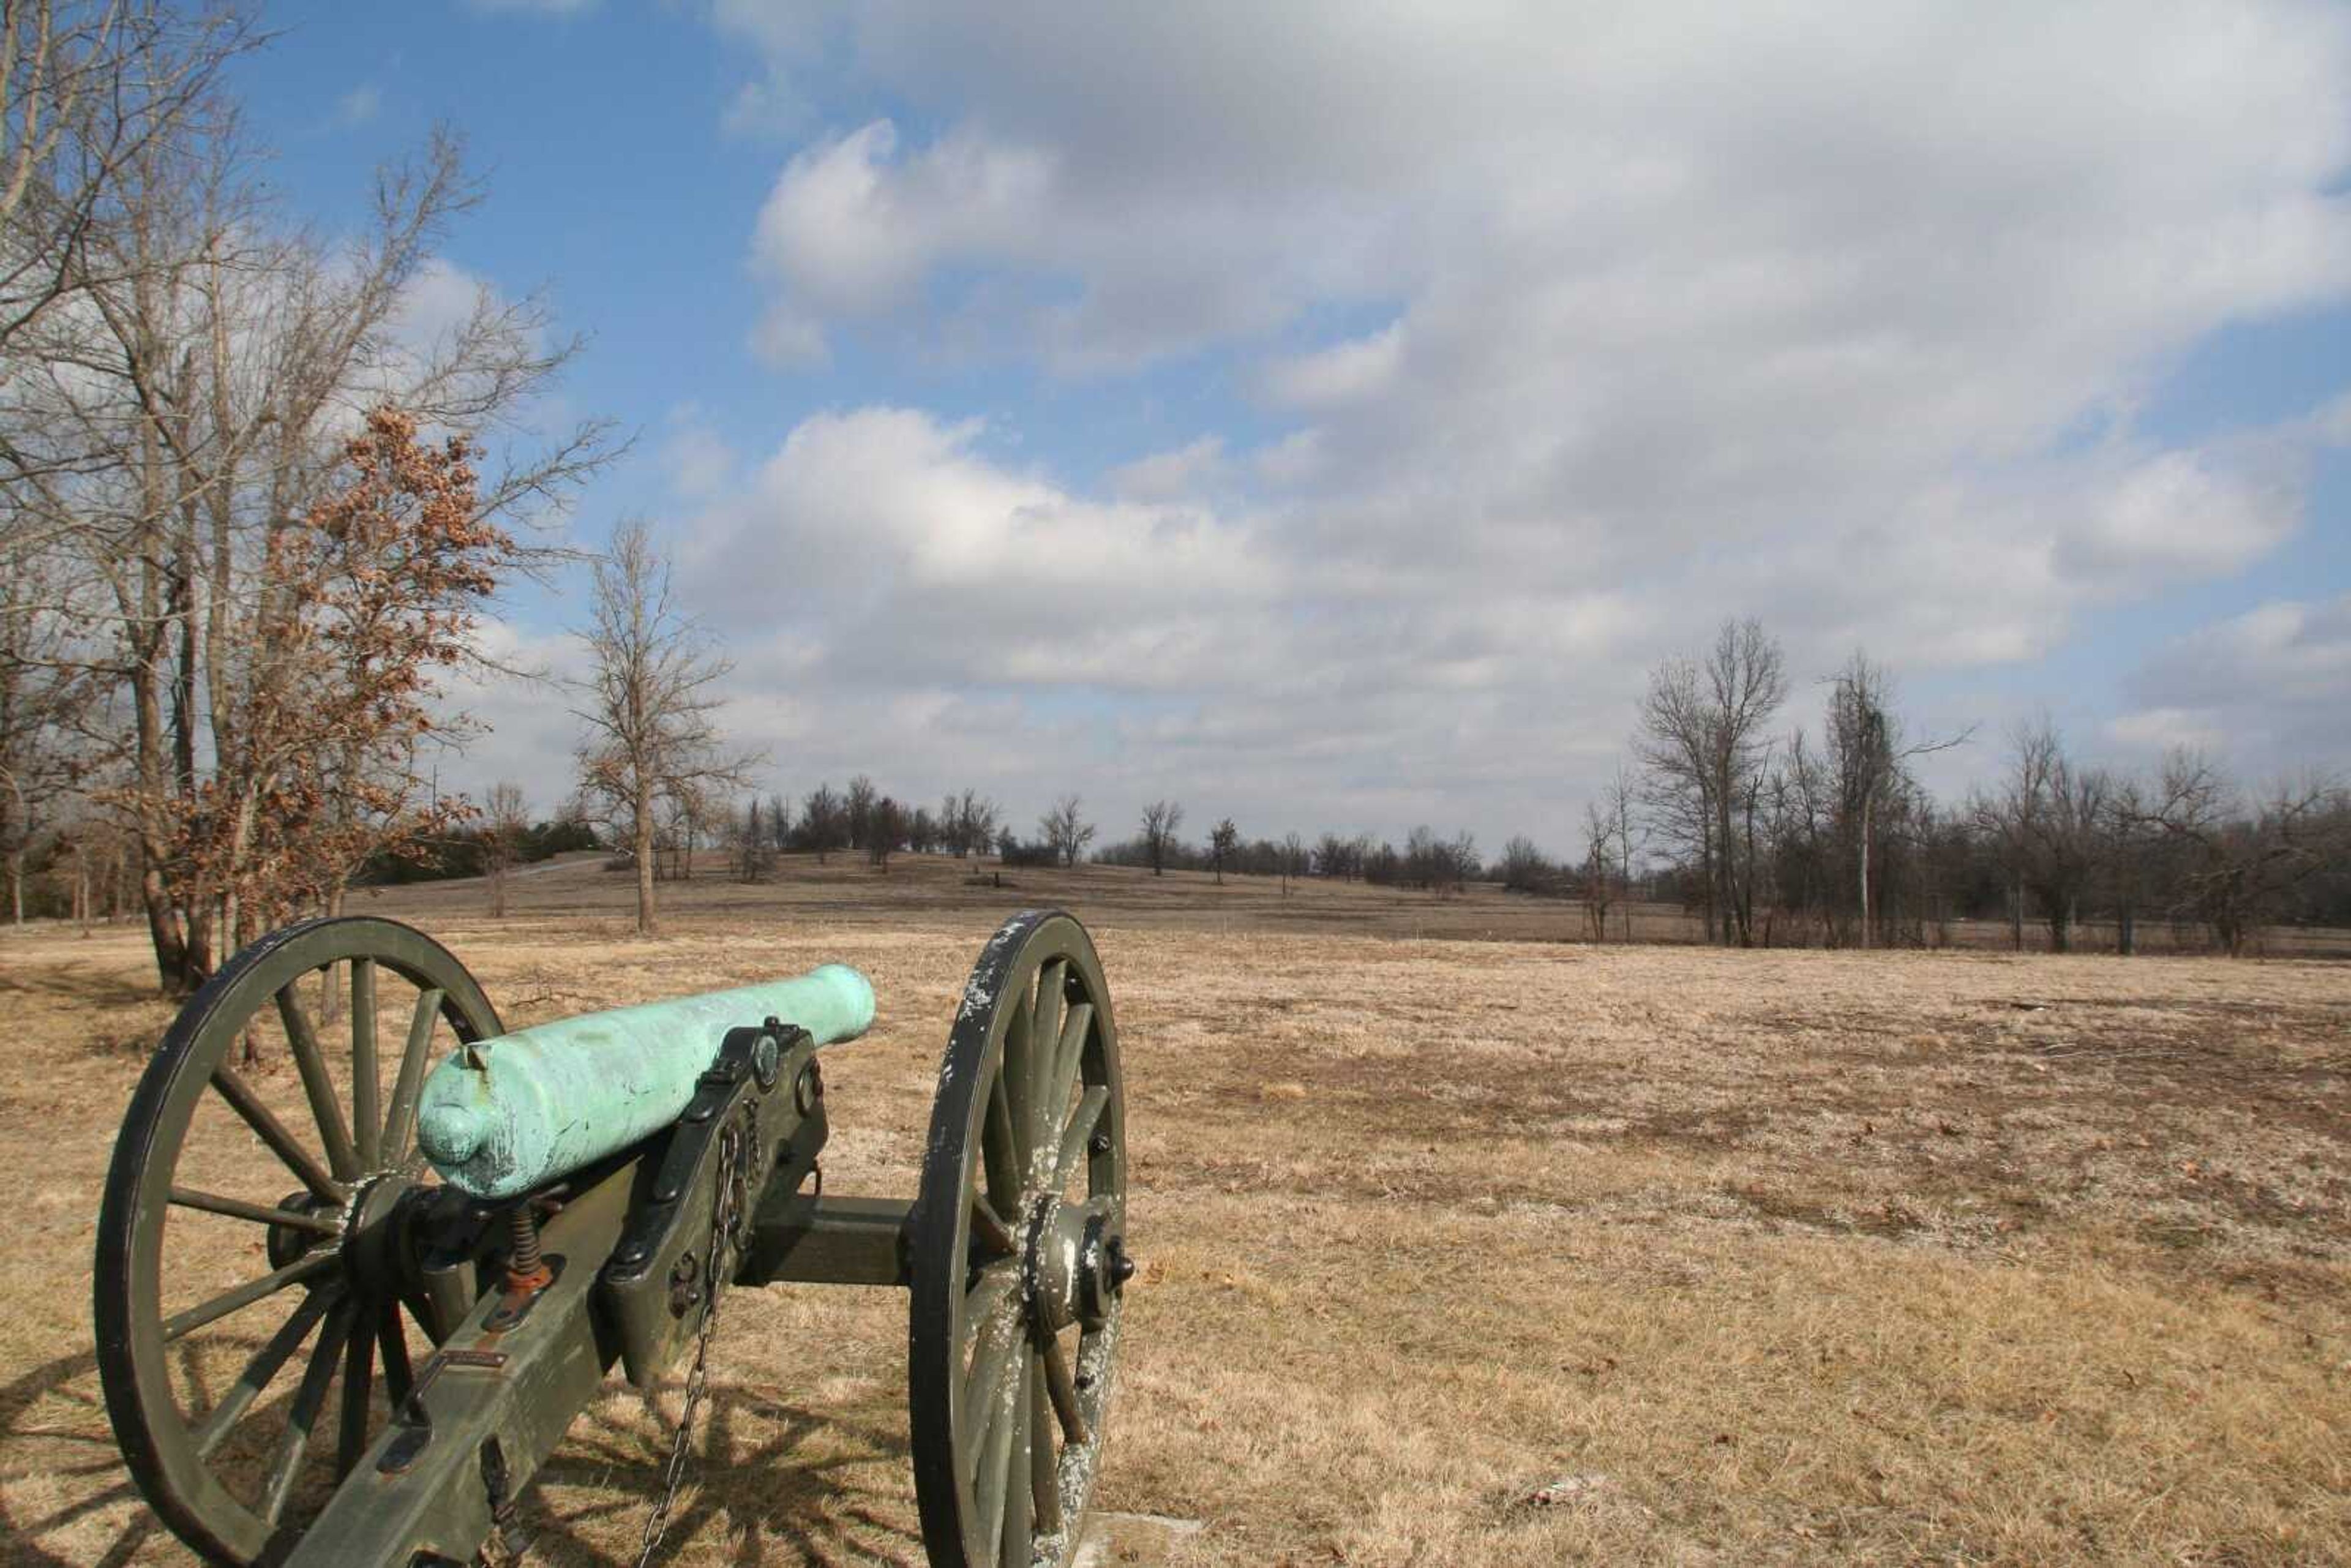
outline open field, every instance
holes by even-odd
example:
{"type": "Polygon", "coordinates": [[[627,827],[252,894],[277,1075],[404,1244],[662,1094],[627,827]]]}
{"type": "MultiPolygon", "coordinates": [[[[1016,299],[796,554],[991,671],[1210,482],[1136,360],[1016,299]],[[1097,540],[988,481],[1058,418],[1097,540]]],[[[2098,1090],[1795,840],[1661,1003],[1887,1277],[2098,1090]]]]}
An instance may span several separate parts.
{"type": "MultiPolygon", "coordinates": [[[[987,930],[1019,905],[1066,903],[1094,928],[1117,1006],[1128,1079],[1136,1281],[1098,1504],[1207,1520],[1183,1563],[2325,1563],[2351,1561],[2351,968],[2323,963],[1562,946],[1564,912],[1486,895],[1441,904],[1364,889],[1239,887],[1110,871],[1008,873],[1001,889],[938,864],[682,887],[665,936],[635,939],[617,884],[590,863],[517,881],[513,918],[484,919],[478,887],[411,888],[354,904],[429,927],[479,973],[512,1024],[844,959],[874,977],[883,1014],[869,1039],[829,1054],[828,1191],[910,1195],[937,1058],[961,981],[987,930]]],[[[149,997],[142,939],[120,930],[0,936],[10,1048],[0,1061],[0,1176],[16,1199],[0,1330],[0,1562],[32,1565],[183,1562],[130,1493],[98,1402],[86,1282],[98,1192],[122,1103],[170,1009],[149,997]]],[[[706,1448],[672,1536],[677,1563],[921,1563],[904,1454],[903,1297],[796,1287],[728,1299],[706,1448]]],[[[575,1431],[523,1508],[547,1564],[630,1562],[677,1402],[614,1392],[575,1431]]],[[[224,1249],[225,1278],[258,1271],[224,1249]]]]}

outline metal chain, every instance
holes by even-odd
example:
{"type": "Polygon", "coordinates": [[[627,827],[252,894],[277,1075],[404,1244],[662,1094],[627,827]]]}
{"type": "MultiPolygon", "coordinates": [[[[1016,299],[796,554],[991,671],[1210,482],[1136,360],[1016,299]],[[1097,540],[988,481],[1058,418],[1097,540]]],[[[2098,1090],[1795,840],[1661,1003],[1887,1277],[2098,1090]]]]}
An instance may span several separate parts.
{"type": "Polygon", "coordinates": [[[742,1136],[739,1130],[731,1126],[721,1133],[718,1179],[706,1257],[705,1298],[694,1357],[686,1377],[684,1405],[674,1436],[663,1489],[646,1521],[634,1568],[650,1568],[662,1542],[686,1465],[694,1424],[707,1390],[707,1358],[717,1321],[719,1301],[726,1277],[724,1253],[731,1241],[743,1172],[739,1169],[742,1136]]]}
{"type": "MultiPolygon", "coordinates": [[[[718,1174],[707,1247],[702,1317],[697,1326],[695,1354],[685,1380],[684,1400],[665,1469],[663,1486],[644,1525],[634,1568],[650,1568],[663,1542],[674,1502],[683,1482],[697,1413],[707,1393],[707,1360],[717,1321],[719,1301],[726,1277],[724,1254],[733,1239],[738,1205],[746,1185],[740,1165],[743,1133],[731,1125],[721,1133],[718,1174]]],[[[479,1551],[478,1561],[487,1568],[521,1568],[528,1542],[517,1545],[508,1532],[509,1521],[494,1518],[491,1533],[479,1551]]]]}

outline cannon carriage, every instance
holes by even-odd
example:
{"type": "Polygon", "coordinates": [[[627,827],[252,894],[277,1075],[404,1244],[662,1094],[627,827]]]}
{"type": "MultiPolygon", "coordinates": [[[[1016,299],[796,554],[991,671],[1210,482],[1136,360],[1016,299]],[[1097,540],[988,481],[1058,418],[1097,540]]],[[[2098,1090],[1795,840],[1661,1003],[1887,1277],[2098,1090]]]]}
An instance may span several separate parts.
{"type": "Polygon", "coordinates": [[[157,1050],[128,1108],[100,1207],[93,1297],[99,1366],[110,1422],[137,1487],[172,1531],[206,1558],[231,1563],[426,1564],[513,1544],[518,1495],[614,1369],[649,1390],[687,1368],[675,1455],[644,1537],[658,1542],[721,1313],[756,1311],[752,1287],[788,1281],[906,1289],[909,1443],[923,1542],[938,1568],[1056,1568],[1072,1554],[1100,1458],[1126,1281],[1124,1115],[1116,1030],[1098,956],[1077,920],[1043,910],[1015,916],[985,945],[954,1016],[912,1200],[826,1194],[818,1162],[829,1133],[821,1054],[871,1024],[872,987],[848,968],[507,1031],[475,977],[429,936],[387,919],[335,917],[286,928],[244,949],[187,1004],[157,1050]],[[265,1079],[244,1057],[263,1032],[294,1068],[265,1079]],[[329,985],[344,1019],[329,1026],[318,999],[329,985]]]}

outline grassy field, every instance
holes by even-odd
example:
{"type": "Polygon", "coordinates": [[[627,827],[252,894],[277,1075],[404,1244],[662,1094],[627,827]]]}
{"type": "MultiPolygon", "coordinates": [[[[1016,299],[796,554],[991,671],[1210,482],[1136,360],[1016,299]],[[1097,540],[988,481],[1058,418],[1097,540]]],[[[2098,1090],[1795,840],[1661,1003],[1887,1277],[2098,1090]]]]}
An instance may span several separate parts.
{"type": "MultiPolygon", "coordinates": [[[[478,886],[402,890],[359,906],[426,925],[477,971],[513,1023],[845,960],[873,975],[883,1012],[872,1036],[831,1056],[828,1191],[910,1195],[931,1084],[956,994],[982,938],[1012,908],[1063,903],[1094,927],[1120,1015],[1133,1140],[1134,1284],[1099,1504],[1207,1520],[1179,1563],[2346,1563],[2351,1547],[2351,967],[2315,962],[1568,946],[1568,913],[1489,895],[1458,900],[1100,871],[1009,873],[1000,888],[946,862],[904,862],[885,879],[838,862],[753,889],[710,879],[678,887],[664,936],[630,935],[621,879],[587,863],[518,880],[511,918],[486,920],[478,886]]],[[[0,1308],[0,1561],[24,1564],[183,1562],[131,1495],[107,1431],[91,1357],[87,1275],[99,1187],[125,1097],[167,1017],[135,932],[0,936],[11,1049],[0,1057],[0,1163],[16,1224],[0,1308]]],[[[903,1297],[792,1287],[731,1298],[718,1343],[707,1448],[672,1536],[678,1563],[922,1563],[904,1453],[903,1297]]],[[[645,1402],[614,1385],[524,1501],[543,1563],[630,1562],[677,1397],[645,1402]]]]}

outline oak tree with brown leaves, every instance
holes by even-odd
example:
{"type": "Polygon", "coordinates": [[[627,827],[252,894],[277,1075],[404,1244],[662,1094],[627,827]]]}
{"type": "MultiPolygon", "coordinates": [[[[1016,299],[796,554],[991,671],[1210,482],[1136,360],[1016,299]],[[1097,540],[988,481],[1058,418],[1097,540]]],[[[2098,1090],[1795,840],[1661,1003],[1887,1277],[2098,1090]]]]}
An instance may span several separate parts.
{"type": "Polygon", "coordinates": [[[221,612],[227,623],[207,685],[225,721],[214,728],[209,766],[149,789],[136,779],[113,793],[166,852],[153,862],[172,878],[171,905],[192,913],[179,934],[186,979],[210,971],[215,938],[229,946],[300,907],[332,907],[357,868],[380,853],[406,854],[473,815],[468,804],[431,792],[418,762],[440,738],[438,676],[465,660],[476,617],[516,553],[513,539],[482,515],[469,444],[460,436],[423,442],[412,415],[378,408],[346,444],[335,484],[306,514],[271,526],[245,596],[221,612]]]}

